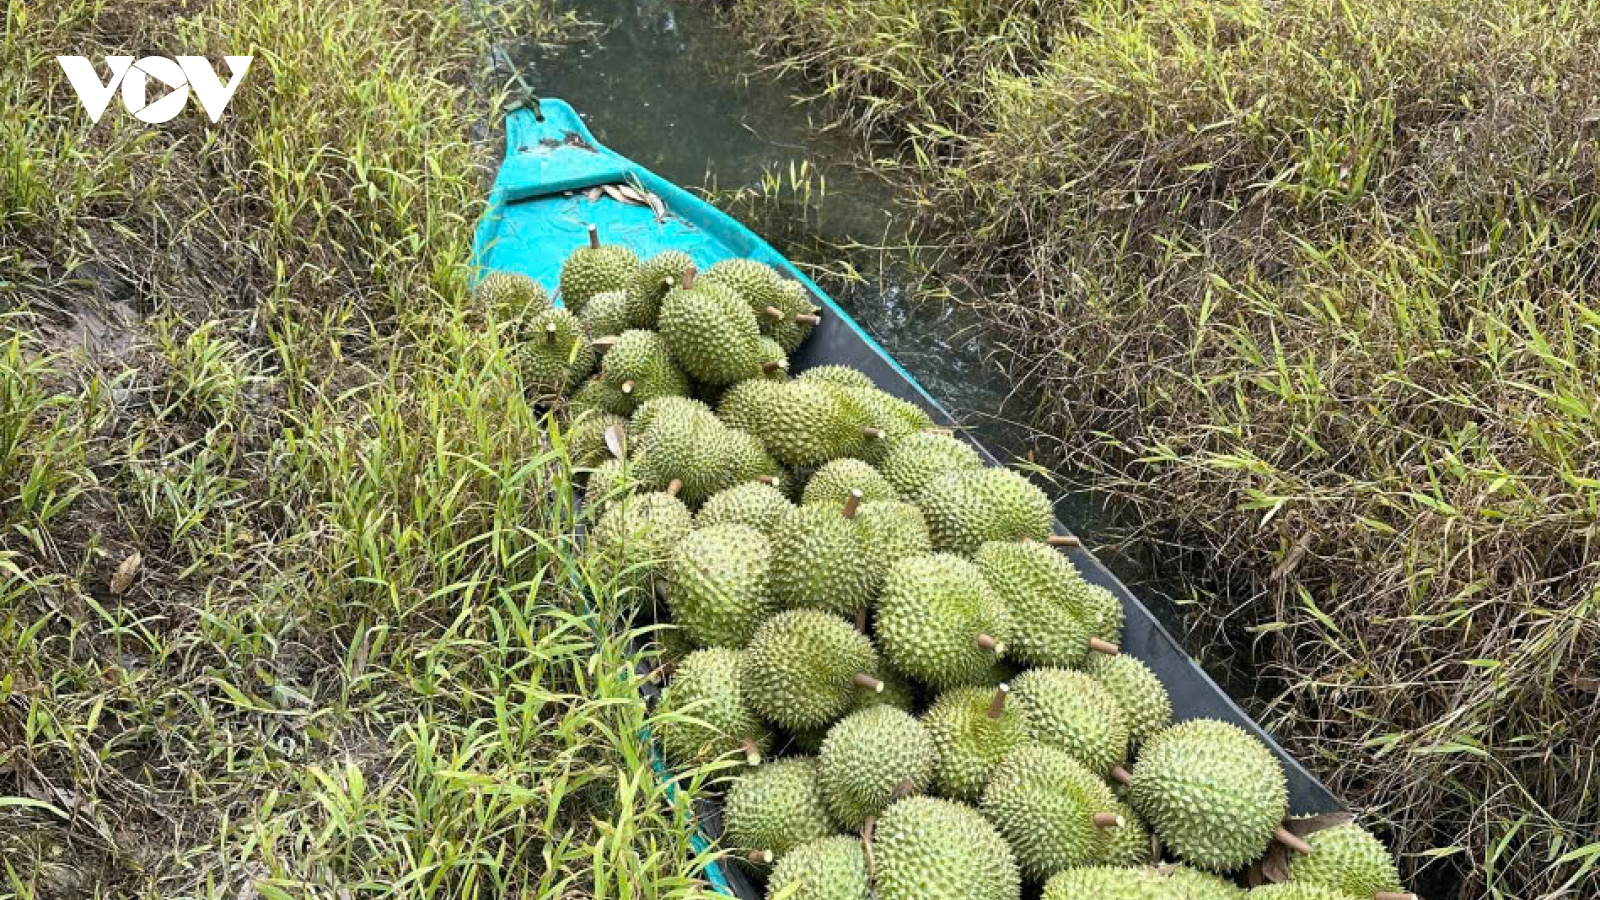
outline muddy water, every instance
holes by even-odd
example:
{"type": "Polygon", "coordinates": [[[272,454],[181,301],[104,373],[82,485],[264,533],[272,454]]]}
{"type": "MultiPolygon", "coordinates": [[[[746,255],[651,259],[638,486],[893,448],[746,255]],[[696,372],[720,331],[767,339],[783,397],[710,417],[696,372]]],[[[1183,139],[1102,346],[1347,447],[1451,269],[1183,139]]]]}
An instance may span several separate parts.
{"type": "MultiPolygon", "coordinates": [[[[707,9],[688,0],[569,0],[567,7],[598,27],[594,38],[558,48],[510,47],[503,57],[540,96],[563,99],[576,108],[601,142],[688,188],[697,188],[766,238],[810,274],[1002,460],[1023,457],[1030,447],[1024,421],[1033,398],[1020,394],[1001,369],[979,320],[951,292],[956,279],[939,277],[949,264],[936,248],[919,244],[911,213],[900,205],[895,188],[863,165],[867,150],[856,135],[828,130],[811,107],[794,99],[802,87],[769,74],[707,9]]],[[[1180,611],[1167,598],[1177,586],[1156,580],[1137,561],[1101,552],[1102,558],[1145,599],[1176,635],[1183,632],[1180,611]]],[[[1070,498],[1057,507],[1062,520],[1093,543],[1098,530],[1092,502],[1070,498]]]]}

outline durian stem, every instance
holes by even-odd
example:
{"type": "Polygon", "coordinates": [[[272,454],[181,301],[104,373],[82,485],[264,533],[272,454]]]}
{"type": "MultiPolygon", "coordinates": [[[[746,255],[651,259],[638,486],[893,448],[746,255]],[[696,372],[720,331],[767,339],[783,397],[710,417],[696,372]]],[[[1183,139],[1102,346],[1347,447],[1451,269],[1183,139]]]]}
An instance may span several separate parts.
{"type": "Polygon", "coordinates": [[[1408,892],[1380,891],[1374,894],[1372,900],[1419,900],[1418,895],[1408,892]]]}
{"type": "Polygon", "coordinates": [[[592,249],[600,249],[601,245],[596,225],[590,224],[587,228],[589,244],[592,249]]]}
{"type": "Polygon", "coordinates": [[[754,480],[759,483],[770,486],[774,484],[774,480],[772,476],[764,474],[756,476],[754,480]]]}
{"type": "Polygon", "coordinates": [[[873,849],[873,838],[877,816],[867,816],[864,822],[861,838],[862,842],[869,885],[875,881],[875,863],[873,849]]]}
{"type": "Polygon", "coordinates": [[[818,315],[812,314],[797,314],[794,318],[795,323],[810,325],[814,326],[820,324],[822,318],[818,315]]]}
{"type": "Polygon", "coordinates": [[[775,320],[782,320],[787,317],[784,312],[775,306],[769,305],[764,308],[764,313],[775,320]]]}
{"type": "Polygon", "coordinates": [[[998,686],[987,711],[987,717],[992,720],[997,720],[1001,717],[1010,689],[1008,684],[1002,683],[998,686]]]}
{"type": "Polygon", "coordinates": [[[740,741],[740,746],[744,753],[748,765],[753,766],[759,765],[762,760],[760,751],[754,741],[748,738],[745,738],[740,741]]]}
{"type": "Polygon", "coordinates": [[[1116,655],[1120,653],[1120,648],[1115,644],[1109,642],[1097,637],[1091,637],[1088,642],[1089,648],[1095,652],[1107,655],[1116,655]]]}
{"type": "Polygon", "coordinates": [[[863,437],[870,439],[880,439],[885,437],[886,433],[883,429],[876,427],[864,427],[862,430],[863,437]]]}
{"type": "Polygon", "coordinates": [[[621,392],[626,395],[632,393],[636,385],[635,381],[631,379],[624,381],[621,387],[621,392]]]}
{"type": "Polygon", "coordinates": [[[618,337],[614,336],[608,336],[594,340],[592,343],[593,348],[598,352],[602,354],[612,349],[618,342],[618,337]]]}
{"type": "Polygon", "coordinates": [[[1299,837],[1293,834],[1281,825],[1274,831],[1274,840],[1292,850],[1301,854],[1310,854],[1312,850],[1311,846],[1299,837]]]}
{"type": "Polygon", "coordinates": [[[547,343],[554,343],[557,337],[558,327],[555,322],[549,322],[545,327],[545,335],[547,343]]]}
{"type": "Polygon", "coordinates": [[[857,611],[855,617],[855,626],[858,632],[865,634],[867,631],[867,617],[868,613],[866,608],[862,608],[857,611]]]}
{"type": "Polygon", "coordinates": [[[672,479],[669,483],[666,489],[666,493],[670,496],[676,497],[678,493],[682,490],[683,484],[680,479],[672,479]]]}
{"type": "Polygon", "coordinates": [[[746,858],[751,863],[755,865],[762,866],[771,865],[774,860],[774,854],[768,850],[754,850],[749,853],[746,858]]]}
{"type": "Polygon", "coordinates": [[[995,638],[985,633],[979,633],[975,639],[976,645],[983,650],[993,652],[997,654],[1001,653],[1003,649],[1003,645],[995,638]]]}
{"type": "Polygon", "coordinates": [[[687,290],[693,288],[698,273],[695,266],[691,265],[685,269],[682,278],[681,285],[683,289],[687,290]]]}
{"type": "Polygon", "coordinates": [[[1092,817],[1092,821],[1095,826],[1101,828],[1120,828],[1125,827],[1126,821],[1122,816],[1114,812],[1105,811],[1094,813],[1092,817]]]}
{"type": "Polygon", "coordinates": [[[764,373],[769,375],[785,367],[783,361],[771,360],[762,364],[761,368],[764,373]]]}
{"type": "Polygon", "coordinates": [[[1111,779],[1119,784],[1126,786],[1131,785],[1132,781],[1132,776],[1123,766],[1119,765],[1112,768],[1110,775],[1111,779]]]}
{"type": "Polygon", "coordinates": [[[847,519],[853,520],[855,518],[864,495],[860,489],[852,489],[850,492],[843,509],[843,516],[847,519]]]}
{"type": "Polygon", "coordinates": [[[1052,535],[1045,540],[1048,546],[1060,548],[1075,548],[1081,546],[1081,541],[1076,535],[1052,535]]]}
{"type": "Polygon", "coordinates": [[[882,682],[871,675],[866,673],[858,672],[852,678],[854,684],[862,688],[878,693],[883,692],[884,686],[882,682]]]}

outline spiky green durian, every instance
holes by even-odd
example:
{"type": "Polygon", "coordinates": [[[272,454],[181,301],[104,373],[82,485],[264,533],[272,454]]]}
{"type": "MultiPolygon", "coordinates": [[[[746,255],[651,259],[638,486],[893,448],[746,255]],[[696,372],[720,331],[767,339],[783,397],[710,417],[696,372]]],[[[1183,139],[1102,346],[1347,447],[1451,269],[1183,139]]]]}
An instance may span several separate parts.
{"type": "Polygon", "coordinates": [[[822,743],[819,758],[824,795],[834,821],[850,832],[861,828],[868,817],[877,815],[896,798],[923,792],[931,779],[936,756],[932,740],[923,725],[907,712],[881,704],[852,713],[831,727],[822,743]]]}
{"type": "Polygon", "coordinates": [[[844,365],[823,365],[808,369],[800,376],[803,380],[855,389],[872,389],[877,386],[867,375],[856,368],[844,365]]]}
{"type": "Polygon", "coordinates": [[[1165,881],[1166,896],[1172,896],[1182,900],[1244,900],[1247,894],[1245,890],[1234,883],[1216,875],[1198,870],[1185,865],[1161,865],[1155,870],[1165,881]]]}
{"type": "Polygon", "coordinates": [[[757,317],[763,333],[775,340],[788,354],[793,354],[809,335],[814,327],[813,320],[821,310],[811,299],[805,287],[797,281],[786,278],[779,278],[776,300],[772,305],[783,315],[775,316],[765,310],[757,317]]]}
{"type": "Polygon", "coordinates": [[[487,308],[501,315],[513,318],[530,316],[551,308],[551,300],[543,286],[528,276],[510,271],[498,270],[487,272],[474,288],[474,297],[487,308]]]}
{"type": "Polygon", "coordinates": [[[660,333],[678,366],[701,383],[713,386],[727,385],[759,373],[762,358],[759,331],[754,317],[737,296],[724,286],[692,279],[692,269],[683,284],[669,292],[662,302],[659,318],[660,333]]]}
{"type": "Polygon", "coordinates": [[[1074,610],[1081,607],[1073,602],[1073,595],[1082,593],[1088,587],[1071,563],[1061,553],[1040,542],[991,541],[981,545],[973,559],[1016,619],[1029,624],[1015,635],[1009,656],[1031,665],[1075,668],[1083,665],[1090,650],[1088,629],[1085,623],[1074,610]]]}
{"type": "Polygon", "coordinates": [[[619,336],[622,332],[631,328],[627,312],[627,295],[622,292],[612,291],[598,294],[590,298],[578,315],[580,320],[591,339],[619,336]]]}
{"type": "Polygon", "coordinates": [[[987,541],[1048,540],[1053,529],[1053,507],[1046,495],[1023,476],[1007,469],[986,467],[979,469],[955,471],[938,476],[918,496],[936,549],[965,555],[973,553],[987,541]]]}
{"type": "Polygon", "coordinates": [[[849,618],[867,608],[872,599],[870,575],[861,532],[853,519],[858,510],[851,502],[836,506],[800,506],[786,513],[778,523],[773,541],[773,590],[780,603],[787,608],[808,608],[824,610],[849,618]]]}
{"type": "Polygon", "coordinates": [[[625,292],[626,303],[625,308],[628,327],[647,329],[657,329],[660,306],[667,293],[680,282],[684,274],[693,264],[688,255],[680,251],[669,250],[656,255],[638,267],[625,292]]]}
{"type": "Polygon", "coordinates": [[[1150,668],[1142,662],[1125,654],[1108,654],[1090,653],[1085,664],[1085,671],[1113,696],[1122,710],[1128,727],[1130,744],[1137,745],[1172,723],[1172,704],[1168,692],[1150,668]]]}
{"type": "Polygon", "coordinates": [[[1056,668],[1031,669],[1018,676],[1012,684],[1015,699],[1023,711],[1033,738],[1040,743],[1065,751],[1098,775],[1104,776],[1125,760],[1128,746],[1128,728],[1121,709],[1112,695],[1085,673],[1056,668]]]}
{"type": "Polygon", "coordinates": [[[598,510],[603,510],[607,504],[629,494],[639,487],[639,483],[627,461],[619,459],[609,459],[594,467],[588,474],[584,489],[584,502],[598,510]]]}
{"type": "Polygon", "coordinates": [[[878,666],[877,654],[869,640],[842,618],[816,610],[793,610],[771,617],[757,628],[747,648],[743,681],[747,702],[767,719],[795,732],[822,727],[836,720],[852,707],[860,691],[881,689],[881,683],[872,677],[878,666]]]}
{"type": "Polygon", "coordinates": [[[888,668],[881,668],[877,676],[883,686],[881,691],[859,691],[853,709],[858,710],[878,705],[889,706],[907,712],[913,712],[917,704],[917,693],[913,684],[888,668]]]}
{"type": "Polygon", "coordinates": [[[801,504],[818,504],[838,507],[843,505],[853,489],[861,491],[863,501],[898,500],[898,494],[870,464],[858,459],[847,458],[832,461],[819,468],[810,478],[802,494],[801,504]]]}
{"type": "Polygon", "coordinates": [[[712,417],[711,408],[699,400],[684,396],[669,395],[652,399],[640,404],[628,420],[630,438],[635,441],[643,439],[657,420],[666,420],[684,418],[692,418],[699,419],[712,417]]]}
{"type": "Polygon", "coordinates": [[[995,769],[1010,752],[1028,743],[1030,739],[1023,712],[1013,704],[1005,703],[1009,687],[1003,686],[992,690],[985,687],[965,687],[952,689],[939,696],[922,720],[936,747],[938,759],[934,783],[940,793],[953,799],[974,802],[980,797],[995,769]]]}
{"type": "Polygon", "coordinates": [[[754,317],[762,314],[764,308],[779,300],[779,276],[770,266],[754,260],[733,258],[719,261],[707,269],[703,277],[708,282],[728,288],[743,301],[754,317]]]}
{"type": "Polygon", "coordinates": [[[689,386],[688,380],[675,364],[660,337],[653,332],[634,329],[623,332],[601,359],[600,370],[601,380],[611,390],[621,395],[629,413],[640,405],[658,397],[687,395],[689,386]]]}
{"type": "Polygon", "coordinates": [[[880,900],[1019,900],[1021,890],[1019,873],[1011,850],[992,824],[973,808],[955,802],[929,797],[911,797],[892,804],[877,821],[874,837],[877,894],[880,900]]]}
{"type": "Polygon", "coordinates": [[[1090,636],[1118,646],[1121,642],[1124,622],[1124,615],[1121,601],[1109,590],[1099,585],[1086,583],[1084,591],[1074,600],[1079,604],[1076,610],[1088,627],[1090,636]]]}
{"type": "Polygon", "coordinates": [[[734,385],[725,393],[718,407],[718,415],[731,426],[755,435],[778,462],[791,467],[815,466],[846,455],[851,448],[859,443],[865,422],[856,418],[825,388],[797,380],[782,382],[751,378],[734,385]]]}
{"type": "Polygon", "coordinates": [[[1106,840],[1099,857],[1094,861],[1098,864],[1126,866],[1139,866],[1152,864],[1157,859],[1148,827],[1137,815],[1130,805],[1118,799],[1111,811],[1120,817],[1123,824],[1119,827],[1107,830],[1105,834],[1106,840]]]}
{"type": "Polygon", "coordinates": [[[589,245],[575,250],[563,264],[559,279],[559,291],[562,302],[574,312],[580,312],[591,297],[605,292],[626,290],[638,266],[638,258],[631,249],[618,245],[600,245],[595,228],[589,228],[589,245]]]}
{"type": "Polygon", "coordinates": [[[770,900],[869,900],[871,893],[865,852],[861,840],[857,837],[840,835],[818,839],[792,849],[779,860],[768,880],[766,897],[770,900]]]}
{"type": "Polygon", "coordinates": [[[527,326],[531,337],[519,347],[519,365],[528,388],[535,393],[546,396],[566,394],[574,386],[583,382],[594,369],[597,356],[582,325],[574,314],[563,308],[552,308],[531,317],[527,326]]]}
{"type": "Polygon", "coordinates": [[[856,516],[856,521],[863,545],[865,566],[867,570],[869,595],[877,596],[891,566],[902,559],[931,553],[931,540],[920,510],[911,504],[894,500],[880,500],[862,504],[856,516]]]}
{"type": "Polygon", "coordinates": [[[1012,620],[975,565],[950,554],[930,554],[901,559],[890,567],[884,581],[876,618],[876,633],[889,664],[906,676],[941,689],[973,682],[989,670],[1011,636],[1012,620]]]}
{"type": "Polygon", "coordinates": [[[602,412],[626,417],[633,409],[632,399],[606,384],[598,375],[592,378],[569,399],[568,406],[569,413],[575,417],[581,413],[588,411],[602,412]]]}
{"type": "Polygon", "coordinates": [[[801,380],[821,385],[834,393],[837,400],[871,429],[850,453],[875,464],[884,460],[895,442],[918,433],[932,426],[932,420],[921,407],[893,396],[869,383],[861,385],[856,378],[862,374],[842,366],[827,366],[808,370],[801,376],[801,380]]]}
{"type": "Polygon", "coordinates": [[[747,771],[733,781],[724,806],[724,845],[743,851],[764,851],[776,858],[803,844],[836,834],[837,830],[828,815],[821,788],[816,758],[791,757],[776,760],[747,771]]]}
{"type": "Polygon", "coordinates": [[[995,769],[982,797],[981,809],[1009,843],[1024,874],[1036,880],[1044,880],[1065,868],[1091,864],[1102,859],[1115,831],[1125,824],[1115,811],[1118,802],[1108,785],[1071,756],[1051,747],[1029,745],[1014,750],[995,769]]]}
{"type": "Polygon", "coordinates": [[[795,508],[781,490],[769,483],[750,481],[720,491],[704,503],[696,515],[696,526],[703,528],[721,524],[742,524],[756,528],[770,539],[776,536],[778,523],[787,512],[795,508]]]}
{"type": "Polygon", "coordinates": [[[1150,738],[1141,749],[1128,794],[1129,800],[1168,849],[1187,862],[1209,871],[1224,872],[1238,869],[1257,859],[1267,848],[1287,811],[1287,785],[1279,764],[1264,743],[1235,726],[1215,720],[1197,719],[1175,725],[1150,738]]]}
{"type": "Polygon", "coordinates": [[[595,527],[587,550],[592,562],[592,572],[601,585],[615,583],[618,587],[649,588],[677,545],[692,529],[692,517],[686,506],[668,492],[648,492],[624,497],[609,505],[595,527]]]}
{"type": "Polygon", "coordinates": [[[885,479],[905,497],[918,502],[922,492],[935,478],[950,472],[981,469],[984,463],[975,450],[966,442],[951,436],[937,433],[925,432],[911,435],[893,442],[880,468],[885,479]]]}
{"type": "Polygon", "coordinates": [[[1315,884],[1341,892],[1355,898],[1370,898],[1378,892],[1399,892],[1403,891],[1398,870],[1391,856],[1378,839],[1365,829],[1352,822],[1317,831],[1304,838],[1312,849],[1310,854],[1291,854],[1289,858],[1289,878],[1291,882],[1315,884]]]}
{"type": "Polygon", "coordinates": [[[667,569],[669,584],[668,605],[675,623],[682,627],[700,646],[737,648],[746,645],[758,625],[778,609],[770,589],[770,550],[766,537],[749,526],[730,524],[695,530],[677,544],[667,569]]]}
{"type": "Polygon", "coordinates": [[[607,445],[605,434],[608,429],[626,424],[626,420],[619,416],[595,410],[586,410],[575,415],[565,435],[565,448],[573,466],[581,468],[592,468],[613,457],[607,445]]]}
{"type": "Polygon", "coordinates": [[[654,416],[642,435],[634,440],[634,461],[641,482],[658,489],[676,479],[682,483],[681,498],[693,508],[719,491],[778,469],[753,437],[726,426],[709,413],[686,410],[682,415],[654,416]]]}
{"type": "Polygon", "coordinates": [[[697,766],[733,753],[742,753],[747,763],[756,764],[771,748],[771,734],[763,722],[744,702],[740,688],[739,664],[743,654],[736,650],[713,648],[691,652],[678,663],[671,681],[663,691],[654,721],[668,760],[678,767],[697,766]]]}
{"type": "Polygon", "coordinates": [[[788,357],[784,350],[776,341],[764,336],[759,339],[756,358],[758,369],[749,373],[745,377],[757,377],[779,381],[787,379],[790,365],[788,357]]]}
{"type": "Polygon", "coordinates": [[[1175,896],[1166,892],[1165,880],[1152,869],[1124,868],[1102,865],[1066,868],[1048,880],[1043,889],[1041,900],[1136,900],[1176,900],[1175,896]]]}
{"type": "Polygon", "coordinates": [[[1361,900],[1361,899],[1324,886],[1300,882],[1287,882],[1289,883],[1263,885],[1247,891],[1243,896],[1248,900],[1361,900]]]}

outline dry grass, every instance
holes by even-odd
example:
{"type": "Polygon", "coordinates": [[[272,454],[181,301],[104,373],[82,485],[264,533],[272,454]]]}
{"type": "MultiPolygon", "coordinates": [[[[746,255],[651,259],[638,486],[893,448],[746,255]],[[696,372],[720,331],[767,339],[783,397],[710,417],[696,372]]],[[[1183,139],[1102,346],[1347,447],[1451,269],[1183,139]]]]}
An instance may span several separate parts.
{"type": "Polygon", "coordinates": [[[972,266],[1001,274],[983,283],[985,311],[1008,340],[1018,372],[1041,387],[1040,436],[1064,461],[1119,497],[1137,540],[1160,543],[1168,562],[1199,576],[1198,626],[1254,651],[1266,680],[1255,711],[1342,796],[1388,825],[1409,873],[1465,897],[1581,897],[1600,886],[1600,299],[1600,106],[1600,6],[1590,3],[1316,2],[1312,0],[1045,4],[911,0],[784,0],[734,5],[746,28],[784,37],[770,46],[835,100],[840,113],[898,141],[932,218],[973,249],[972,266]]]}
{"type": "Polygon", "coordinates": [[[574,551],[571,470],[521,386],[513,339],[465,291],[471,234],[489,172],[492,93],[480,69],[488,41],[508,28],[553,35],[557,17],[540,1],[479,5],[400,0],[265,0],[249,3],[152,0],[12,0],[0,7],[0,305],[0,898],[151,897],[684,897],[702,892],[685,796],[673,806],[650,773],[639,731],[648,721],[633,669],[626,605],[600,584],[590,608],[579,602],[587,575],[574,551]],[[255,53],[255,66],[218,127],[193,112],[152,129],[113,108],[92,128],[52,58],[60,52],[98,58],[119,48],[140,55],[255,53]]]}

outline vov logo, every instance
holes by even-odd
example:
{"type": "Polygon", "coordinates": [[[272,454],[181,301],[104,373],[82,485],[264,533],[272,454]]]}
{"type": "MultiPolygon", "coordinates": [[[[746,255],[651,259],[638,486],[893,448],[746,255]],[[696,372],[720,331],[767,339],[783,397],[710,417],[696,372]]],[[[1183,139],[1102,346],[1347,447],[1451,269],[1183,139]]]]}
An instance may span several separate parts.
{"type": "Polygon", "coordinates": [[[164,123],[176,117],[186,107],[191,89],[213,123],[217,123],[253,61],[251,56],[228,56],[224,58],[231,73],[231,80],[224,86],[209,62],[200,56],[154,57],[110,56],[105,58],[111,74],[109,81],[102,81],[94,66],[84,57],[58,55],[57,59],[93,123],[98,122],[120,86],[124,105],[135,118],[150,124],[164,123]],[[148,82],[153,79],[172,90],[158,99],[148,102],[148,82]]]}

